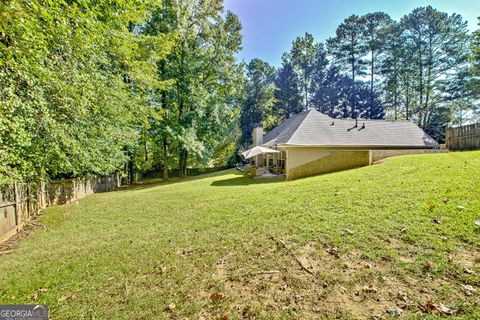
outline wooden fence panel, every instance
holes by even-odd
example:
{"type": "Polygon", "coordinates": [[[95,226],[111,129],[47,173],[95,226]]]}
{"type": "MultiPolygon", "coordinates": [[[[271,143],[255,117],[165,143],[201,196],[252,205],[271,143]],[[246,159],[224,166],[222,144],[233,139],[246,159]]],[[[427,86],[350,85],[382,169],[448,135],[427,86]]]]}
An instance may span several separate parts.
{"type": "Polygon", "coordinates": [[[450,150],[454,151],[465,150],[476,150],[480,149],[480,123],[463,126],[448,128],[446,134],[446,147],[450,150]]]}
{"type": "Polygon", "coordinates": [[[89,194],[114,190],[119,187],[119,177],[116,175],[97,177],[55,181],[51,182],[27,183],[16,183],[0,185],[0,242],[15,234],[23,228],[24,223],[44,209],[49,206],[57,204],[65,204],[78,199],[89,194]]]}

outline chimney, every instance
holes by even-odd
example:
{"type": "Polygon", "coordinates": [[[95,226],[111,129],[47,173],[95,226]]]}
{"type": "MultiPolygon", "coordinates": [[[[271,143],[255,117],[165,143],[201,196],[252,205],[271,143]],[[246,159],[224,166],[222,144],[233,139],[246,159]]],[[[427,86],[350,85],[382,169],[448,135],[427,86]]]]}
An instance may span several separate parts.
{"type": "Polygon", "coordinates": [[[258,146],[263,144],[263,127],[261,123],[256,123],[254,124],[253,135],[253,144],[254,146],[258,146]]]}

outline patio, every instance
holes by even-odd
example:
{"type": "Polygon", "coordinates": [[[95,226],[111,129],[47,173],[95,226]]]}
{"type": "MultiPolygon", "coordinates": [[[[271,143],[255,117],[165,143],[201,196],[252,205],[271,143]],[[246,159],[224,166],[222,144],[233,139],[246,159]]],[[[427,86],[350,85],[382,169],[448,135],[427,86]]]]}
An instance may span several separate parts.
{"type": "Polygon", "coordinates": [[[285,163],[286,155],[285,151],[278,150],[260,146],[256,146],[242,153],[245,158],[249,160],[249,165],[243,166],[243,173],[251,178],[273,178],[285,176],[285,163]]]}

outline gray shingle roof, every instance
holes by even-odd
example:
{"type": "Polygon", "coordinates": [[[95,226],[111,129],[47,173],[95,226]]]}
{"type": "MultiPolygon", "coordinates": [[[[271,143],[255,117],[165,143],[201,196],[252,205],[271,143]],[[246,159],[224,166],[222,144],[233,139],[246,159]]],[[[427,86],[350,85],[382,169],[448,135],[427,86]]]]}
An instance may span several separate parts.
{"type": "Polygon", "coordinates": [[[436,148],[439,146],[437,142],[415,124],[409,121],[377,120],[369,120],[359,119],[357,128],[354,119],[334,119],[313,109],[308,111],[300,113],[290,118],[269,132],[264,138],[264,146],[330,146],[359,147],[392,147],[427,148],[436,148]]]}

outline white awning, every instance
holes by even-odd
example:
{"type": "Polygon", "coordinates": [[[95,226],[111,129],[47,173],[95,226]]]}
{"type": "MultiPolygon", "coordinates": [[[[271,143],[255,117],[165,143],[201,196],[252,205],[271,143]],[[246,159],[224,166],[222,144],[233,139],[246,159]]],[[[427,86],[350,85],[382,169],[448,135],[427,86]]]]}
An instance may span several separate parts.
{"type": "Polygon", "coordinates": [[[265,147],[260,146],[256,146],[242,153],[242,154],[246,159],[251,158],[255,156],[260,154],[279,153],[280,151],[272,149],[265,147]]]}

